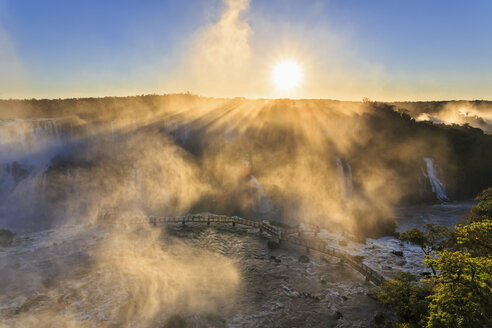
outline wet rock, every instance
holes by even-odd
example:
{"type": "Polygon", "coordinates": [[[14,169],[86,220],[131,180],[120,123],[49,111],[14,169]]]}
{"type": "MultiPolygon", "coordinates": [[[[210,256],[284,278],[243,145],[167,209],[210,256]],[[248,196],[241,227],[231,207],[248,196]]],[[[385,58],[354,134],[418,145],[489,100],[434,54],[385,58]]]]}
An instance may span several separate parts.
{"type": "Polygon", "coordinates": [[[403,257],[404,253],[403,255],[403,251],[391,251],[391,253],[397,256],[402,257],[403,257]]]}
{"type": "Polygon", "coordinates": [[[333,316],[334,319],[338,320],[342,318],[343,318],[343,314],[339,311],[336,311],[334,315],[333,316]]]}
{"type": "Polygon", "coordinates": [[[186,322],[180,315],[176,314],[168,318],[165,323],[160,327],[165,328],[183,328],[187,327],[186,322]]]}
{"type": "Polygon", "coordinates": [[[280,245],[279,244],[278,242],[271,240],[270,239],[267,243],[268,248],[271,249],[278,249],[280,245]]]}
{"type": "Polygon", "coordinates": [[[303,297],[303,298],[312,300],[318,302],[320,301],[320,297],[316,296],[306,292],[302,292],[298,295],[301,297],[303,297]]]}
{"type": "Polygon", "coordinates": [[[303,255],[299,256],[299,259],[298,259],[300,263],[308,263],[310,261],[309,257],[305,255],[303,255]]]}
{"type": "Polygon", "coordinates": [[[401,261],[397,261],[396,264],[400,266],[403,266],[407,264],[407,261],[405,260],[399,260],[401,261]]]}
{"type": "MultiPolygon", "coordinates": [[[[354,234],[368,238],[373,238],[375,239],[386,236],[393,236],[396,230],[396,222],[394,218],[388,217],[379,217],[378,220],[359,220],[357,225],[354,234]]],[[[366,213],[362,214],[362,212],[360,215],[365,217],[367,215],[366,213]]]]}
{"type": "Polygon", "coordinates": [[[374,318],[374,322],[377,324],[383,324],[385,319],[385,317],[383,313],[382,312],[378,312],[375,316],[374,318]]]}
{"type": "Polygon", "coordinates": [[[28,298],[21,306],[15,308],[14,310],[14,314],[16,315],[27,312],[32,308],[36,307],[40,303],[48,301],[50,299],[45,295],[39,295],[32,298],[28,298]]]}
{"type": "Polygon", "coordinates": [[[344,240],[339,240],[338,243],[340,246],[347,246],[347,242],[344,240]]]}
{"type": "Polygon", "coordinates": [[[352,257],[354,261],[358,262],[362,262],[364,258],[365,257],[358,255],[356,255],[352,257]]]}
{"type": "Polygon", "coordinates": [[[15,236],[15,233],[7,229],[0,229],[0,247],[7,247],[11,245],[13,240],[15,236]]]}
{"type": "Polygon", "coordinates": [[[209,324],[213,327],[219,328],[220,327],[226,327],[226,323],[225,319],[218,315],[216,314],[210,313],[206,315],[206,319],[209,324]]]}
{"type": "Polygon", "coordinates": [[[325,281],[327,280],[321,279],[320,282],[322,285],[326,285],[327,282],[325,281]]]}

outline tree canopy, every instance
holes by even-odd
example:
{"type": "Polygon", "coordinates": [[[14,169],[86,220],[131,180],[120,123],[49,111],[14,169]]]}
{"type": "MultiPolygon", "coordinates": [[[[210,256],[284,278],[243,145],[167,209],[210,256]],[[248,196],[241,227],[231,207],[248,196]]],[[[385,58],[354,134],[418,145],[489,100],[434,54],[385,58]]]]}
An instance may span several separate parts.
{"type": "Polygon", "coordinates": [[[408,273],[398,273],[394,280],[387,280],[375,293],[376,299],[382,304],[393,310],[397,318],[393,325],[399,327],[492,327],[492,188],[487,188],[476,198],[478,202],[470,211],[467,216],[467,224],[456,225],[454,233],[444,227],[433,224],[425,224],[425,231],[416,228],[406,231],[399,236],[402,241],[411,243],[421,247],[425,257],[425,265],[433,270],[432,277],[419,280],[408,273]]]}

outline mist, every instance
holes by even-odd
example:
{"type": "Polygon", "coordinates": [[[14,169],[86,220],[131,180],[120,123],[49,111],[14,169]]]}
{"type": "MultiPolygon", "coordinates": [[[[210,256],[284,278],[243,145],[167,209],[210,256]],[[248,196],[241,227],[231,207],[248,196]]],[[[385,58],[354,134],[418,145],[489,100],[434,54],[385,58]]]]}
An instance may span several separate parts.
{"type": "Polygon", "coordinates": [[[395,103],[400,106],[407,109],[411,115],[420,121],[431,121],[437,123],[452,124],[456,124],[460,125],[467,124],[473,127],[481,129],[485,134],[492,130],[492,107],[489,101],[462,101],[440,102],[424,102],[420,104],[416,103],[395,103]]]}
{"type": "MultiPolygon", "coordinates": [[[[464,156],[455,150],[455,141],[447,135],[464,128],[417,122],[401,110],[386,104],[366,102],[355,103],[323,100],[258,100],[206,98],[187,94],[181,95],[29,101],[2,101],[3,119],[0,128],[2,151],[0,218],[2,227],[27,236],[9,253],[4,253],[1,261],[3,300],[17,300],[3,311],[7,325],[16,326],[62,323],[66,326],[107,325],[103,322],[127,326],[146,326],[165,322],[174,315],[217,315],[229,308],[234,311],[233,300],[243,289],[244,277],[235,260],[179,240],[165,229],[129,225],[134,218],[145,218],[150,215],[167,216],[206,212],[295,225],[301,223],[315,224],[338,235],[351,235],[360,240],[393,234],[396,224],[394,210],[400,204],[470,197],[482,185],[469,183],[469,189],[462,188],[462,180],[475,181],[474,174],[482,176],[479,183],[487,184],[488,160],[475,160],[487,154],[482,151],[464,156]],[[484,164],[464,172],[460,165],[463,157],[484,164]],[[112,224],[104,225],[100,218],[112,212],[112,224]],[[63,302],[69,290],[73,291],[73,301],[63,302]],[[34,249],[28,253],[23,252],[25,242],[34,249]],[[112,294],[107,306],[103,294],[112,294]],[[437,194],[435,185],[443,185],[437,194]]],[[[485,134],[465,129],[481,142],[490,142],[485,134]]]]}
{"type": "MultiPolygon", "coordinates": [[[[173,36],[179,41],[166,45],[172,55],[158,62],[128,68],[138,79],[100,86],[107,76],[94,74],[94,63],[90,63],[81,71],[69,72],[71,84],[81,73],[85,78],[68,86],[34,82],[10,34],[0,26],[0,98],[37,95],[60,96],[77,89],[76,94],[123,94],[122,90],[145,90],[146,95],[121,97],[0,100],[0,325],[8,327],[170,327],[185,320],[191,326],[268,325],[276,322],[310,326],[313,312],[323,315],[314,326],[338,325],[343,317],[337,306],[350,303],[352,313],[364,308],[373,317],[374,301],[369,299],[370,281],[344,267],[343,259],[309,255],[309,247],[296,249],[258,229],[233,225],[170,224],[156,227],[146,223],[150,216],[168,217],[207,213],[248,219],[284,229],[299,227],[297,237],[304,238],[302,228],[311,227],[314,237],[346,253],[355,262],[373,266],[383,275],[414,263],[400,258],[402,244],[397,240],[402,208],[444,207],[453,211],[492,183],[492,106],[490,101],[380,102],[368,99],[390,99],[403,93],[375,54],[361,57],[364,48],[349,28],[338,28],[317,16],[324,4],[318,1],[312,10],[295,13],[310,23],[297,25],[281,15],[261,15],[261,4],[246,0],[223,0],[218,8],[208,4],[199,8],[213,12],[210,18],[187,34],[173,36]],[[271,74],[276,64],[287,59],[299,68],[301,79],[290,89],[275,85],[271,74]],[[288,317],[300,304],[307,307],[300,316],[288,317]],[[385,242],[392,247],[382,251],[378,247],[385,242]],[[331,100],[326,98],[360,99],[364,101],[331,100]],[[370,258],[373,252],[385,260],[370,258]],[[89,81],[87,89],[77,87],[89,81]]],[[[141,30],[133,29],[135,39],[146,39],[141,30]]],[[[347,325],[364,322],[360,316],[347,325]]],[[[137,62],[149,57],[136,55],[137,62]]]]}

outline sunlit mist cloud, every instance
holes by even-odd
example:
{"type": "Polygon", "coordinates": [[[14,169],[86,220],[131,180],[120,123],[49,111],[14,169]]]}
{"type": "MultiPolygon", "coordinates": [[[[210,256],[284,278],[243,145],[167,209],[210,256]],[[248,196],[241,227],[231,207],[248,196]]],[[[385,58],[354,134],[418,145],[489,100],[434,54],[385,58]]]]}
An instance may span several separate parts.
{"type": "Polygon", "coordinates": [[[209,96],[223,96],[230,97],[241,96],[257,98],[259,97],[322,98],[356,99],[360,95],[382,96],[382,89],[380,83],[382,68],[380,64],[367,62],[357,59],[344,32],[336,33],[327,25],[308,27],[293,23],[272,21],[265,15],[254,16],[250,11],[250,1],[244,0],[224,1],[224,8],[217,21],[199,29],[187,44],[177,67],[171,75],[163,74],[163,90],[174,92],[182,92],[186,91],[209,96]],[[302,76],[302,81],[291,88],[284,88],[275,76],[276,67],[283,62],[293,62],[302,76]]]}

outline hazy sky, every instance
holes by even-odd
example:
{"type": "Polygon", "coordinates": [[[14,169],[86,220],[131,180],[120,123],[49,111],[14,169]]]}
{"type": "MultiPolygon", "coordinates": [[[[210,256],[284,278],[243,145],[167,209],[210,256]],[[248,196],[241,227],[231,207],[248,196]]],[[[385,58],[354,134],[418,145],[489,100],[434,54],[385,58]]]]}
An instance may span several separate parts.
{"type": "Polygon", "coordinates": [[[475,99],[492,99],[492,1],[367,0],[351,1],[280,0],[132,1],[0,0],[0,98],[69,97],[181,92],[187,91],[213,96],[276,97],[281,96],[330,98],[359,100],[363,97],[380,100],[475,99]],[[271,73],[276,62],[286,58],[299,63],[303,73],[302,86],[285,94],[278,92],[272,82],[271,73]]]}

